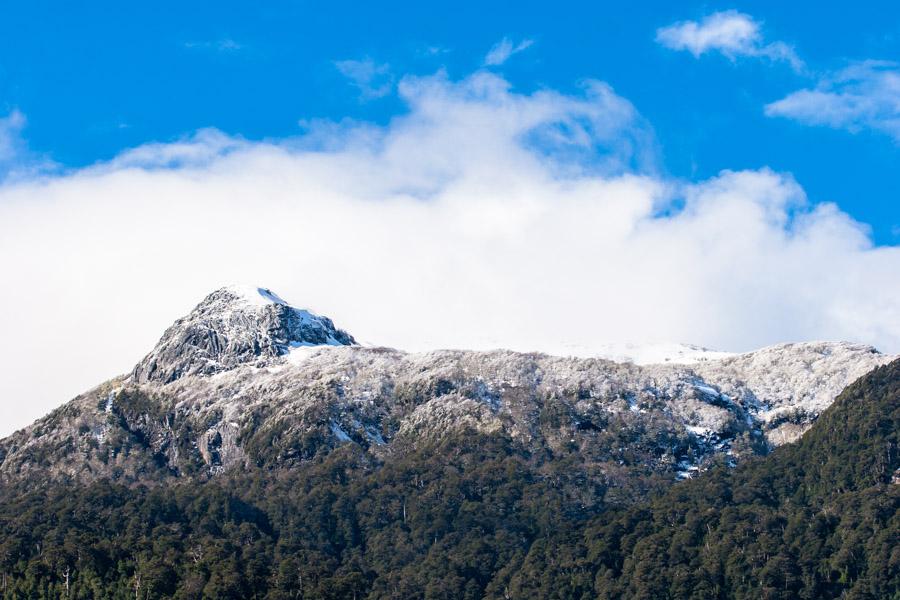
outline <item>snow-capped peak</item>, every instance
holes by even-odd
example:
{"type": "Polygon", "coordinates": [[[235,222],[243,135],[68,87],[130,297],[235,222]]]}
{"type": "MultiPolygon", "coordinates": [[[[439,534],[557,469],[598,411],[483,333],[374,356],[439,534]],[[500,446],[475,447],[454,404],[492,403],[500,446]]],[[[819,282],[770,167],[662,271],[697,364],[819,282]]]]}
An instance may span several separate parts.
{"type": "Polygon", "coordinates": [[[249,285],[237,284],[228,286],[222,289],[228,292],[241,301],[253,306],[264,306],[270,304],[275,304],[289,306],[291,305],[276,294],[267,288],[260,287],[249,285]]]}
{"type": "Polygon", "coordinates": [[[166,383],[187,375],[208,375],[218,373],[246,363],[265,363],[268,359],[288,354],[292,348],[324,345],[339,346],[354,345],[355,341],[351,335],[337,328],[329,318],[290,305],[269,289],[255,286],[229,286],[211,293],[188,315],[176,321],[165,333],[155,348],[134,369],[133,376],[139,381],[154,381],[166,383]]]}
{"type": "MultiPolygon", "coordinates": [[[[295,307],[267,288],[248,285],[232,285],[223,288],[214,294],[223,293],[231,295],[237,302],[229,304],[229,310],[235,309],[233,304],[238,304],[242,309],[246,307],[265,307],[273,305],[287,307],[294,316],[304,323],[313,323],[327,318],[319,315],[311,310],[295,307]]],[[[342,341],[333,340],[325,343],[331,345],[344,345],[342,341]]],[[[318,345],[307,342],[301,345],[318,345]]]]}

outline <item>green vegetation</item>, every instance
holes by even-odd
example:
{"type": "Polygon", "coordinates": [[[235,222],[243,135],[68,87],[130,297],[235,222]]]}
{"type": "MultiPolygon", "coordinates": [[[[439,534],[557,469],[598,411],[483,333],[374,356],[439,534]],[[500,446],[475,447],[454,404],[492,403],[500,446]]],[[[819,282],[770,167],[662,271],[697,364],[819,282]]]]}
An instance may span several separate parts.
{"type": "Polygon", "coordinates": [[[768,458],[753,459],[730,471],[721,469],[672,488],[667,494],[649,503],[620,510],[605,511],[580,530],[556,537],[547,544],[535,545],[509,585],[514,597],[687,598],[900,598],[900,485],[890,483],[900,467],[897,431],[900,426],[900,361],[895,361],[850,386],[799,443],[782,447],[768,458]]]}
{"type": "Polygon", "coordinates": [[[734,469],[718,468],[640,504],[599,504],[603,491],[586,489],[587,479],[563,458],[536,462],[503,437],[467,435],[375,464],[371,455],[350,444],[287,469],[258,469],[198,483],[186,482],[170,487],[125,487],[103,481],[85,486],[52,485],[40,490],[3,489],[0,505],[0,598],[432,598],[900,598],[900,485],[891,483],[900,465],[897,433],[900,422],[900,363],[878,369],[848,388],[799,443],[781,448],[768,457],[749,460],[734,469]]]}

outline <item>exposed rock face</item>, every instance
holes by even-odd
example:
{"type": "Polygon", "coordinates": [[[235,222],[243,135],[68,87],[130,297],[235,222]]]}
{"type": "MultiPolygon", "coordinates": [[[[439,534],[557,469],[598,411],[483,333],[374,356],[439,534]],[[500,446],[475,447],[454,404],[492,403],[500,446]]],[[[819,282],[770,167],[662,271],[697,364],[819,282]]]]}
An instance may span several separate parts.
{"type": "Polygon", "coordinates": [[[187,316],[179,320],[167,330],[152,352],[134,368],[133,379],[142,383],[152,381],[168,383],[187,375],[209,375],[233,368],[241,364],[252,363],[287,354],[292,347],[320,345],[351,345],[356,343],[349,334],[336,328],[330,319],[291,306],[267,289],[235,286],[221,289],[209,295],[187,316]]]}
{"type": "Polygon", "coordinates": [[[564,460],[588,482],[599,488],[627,488],[639,495],[643,485],[689,477],[716,461],[731,463],[797,438],[844,387],[868,371],[893,359],[865,346],[842,343],[785,344],[746,354],[684,364],[645,365],[511,352],[439,351],[419,354],[353,345],[353,338],[334,327],[330,320],[291,308],[265,289],[253,296],[227,289],[215,292],[166,332],[156,349],[128,376],[115,379],[80,397],[0,443],[0,479],[24,479],[36,474],[87,480],[106,476],[126,482],[155,482],[171,477],[210,477],[226,470],[251,467],[288,468],[345,444],[357,444],[376,461],[389,460],[409,449],[475,433],[507,437],[537,461],[564,460]]]}

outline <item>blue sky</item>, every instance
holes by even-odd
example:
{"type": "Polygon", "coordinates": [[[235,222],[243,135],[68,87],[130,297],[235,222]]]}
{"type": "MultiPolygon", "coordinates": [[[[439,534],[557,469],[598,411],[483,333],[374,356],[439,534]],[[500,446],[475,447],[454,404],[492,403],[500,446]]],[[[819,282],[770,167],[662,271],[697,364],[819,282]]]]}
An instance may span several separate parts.
{"type": "Polygon", "coordinates": [[[659,151],[659,169],[669,177],[693,180],[709,178],[723,169],[755,169],[766,166],[793,174],[812,201],[833,201],[870,228],[877,244],[897,244],[900,233],[900,139],[864,127],[856,131],[803,124],[791,119],[766,116],[764,107],[798,89],[815,87],[822,78],[862,59],[900,59],[900,4],[888,2],[855,3],[851,9],[827,3],[593,2],[313,3],[309,2],[73,3],[37,1],[5,4],[0,22],[0,115],[17,110],[28,121],[20,134],[32,153],[70,168],[110,159],[125,149],[150,141],[170,141],[207,126],[250,139],[283,138],[301,133],[301,120],[347,118],[382,123],[407,109],[394,93],[361,94],[337,66],[342,61],[372,61],[377,85],[388,86],[406,74],[430,74],[444,67],[452,78],[462,78],[481,66],[487,51],[505,37],[515,44],[528,39],[532,44],[497,68],[519,92],[543,88],[575,93],[585,77],[603,80],[634,105],[655,133],[659,151]],[[738,10],[758,20],[764,40],[788,43],[807,67],[799,74],[786,62],[746,56],[729,58],[713,50],[698,57],[656,43],[657,28],[725,10],[738,10]]]}

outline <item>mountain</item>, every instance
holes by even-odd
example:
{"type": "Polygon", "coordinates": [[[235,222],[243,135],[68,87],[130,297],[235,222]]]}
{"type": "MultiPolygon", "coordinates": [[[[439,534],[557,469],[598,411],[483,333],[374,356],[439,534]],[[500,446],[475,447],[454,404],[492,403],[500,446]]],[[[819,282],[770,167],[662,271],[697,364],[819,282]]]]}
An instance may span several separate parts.
{"type": "Polygon", "coordinates": [[[688,364],[638,364],[510,352],[441,351],[413,354],[391,349],[360,346],[328,318],[293,307],[265,288],[230,287],[214,291],[186,316],[175,322],[131,373],[110,380],[0,442],[0,480],[12,483],[45,480],[88,482],[102,478],[129,484],[215,477],[230,471],[292,468],[349,444],[360,448],[379,464],[466,432],[503,438],[529,454],[535,465],[564,460],[590,484],[589,502],[595,504],[611,498],[634,499],[719,463],[732,464],[798,438],[848,383],[892,359],[867,346],[824,342],[780,345],[749,353],[711,358],[690,354],[688,364]]]}
{"type": "Polygon", "coordinates": [[[211,374],[186,375],[168,383],[137,383],[127,375],[9,439],[19,445],[0,491],[0,592],[3,598],[332,598],[506,599],[511,598],[897,598],[900,594],[900,359],[873,369],[830,400],[827,387],[852,370],[886,358],[850,345],[814,344],[776,348],[731,359],[703,374],[679,366],[651,367],[508,353],[445,352],[417,355],[354,346],[305,349],[211,374]],[[787,407],[827,405],[798,440],[749,457],[713,447],[711,468],[677,483],[678,468],[661,459],[640,471],[641,461],[671,453],[684,417],[674,412],[681,401],[690,411],[747,417],[761,433],[753,446],[763,446],[787,407]],[[98,446],[119,470],[99,471],[99,457],[49,442],[96,412],[108,416],[109,432],[98,446]],[[42,440],[47,468],[22,468],[23,440],[42,440]],[[241,425],[231,444],[210,440],[231,421],[241,425]],[[156,470],[128,471],[124,466],[146,460],[157,455],[156,470]],[[366,429],[366,416],[383,419],[381,432],[366,429]],[[702,401],[714,393],[696,386],[720,385],[715,405],[702,401]],[[167,414],[172,437],[156,427],[167,414]],[[257,413],[268,400],[272,413],[257,413]],[[189,470],[187,454],[198,460],[189,470]]]}

